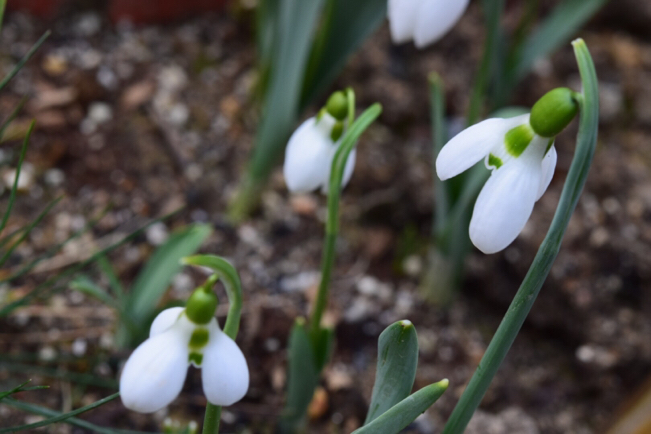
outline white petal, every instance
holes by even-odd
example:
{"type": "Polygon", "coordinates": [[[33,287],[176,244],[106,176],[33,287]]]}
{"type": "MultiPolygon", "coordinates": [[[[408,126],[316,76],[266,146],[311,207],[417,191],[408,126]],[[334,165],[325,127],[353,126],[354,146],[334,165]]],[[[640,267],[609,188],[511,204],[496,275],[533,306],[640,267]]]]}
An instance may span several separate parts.
{"type": "Polygon", "coordinates": [[[414,35],[414,41],[417,48],[422,48],[437,41],[447,33],[458,21],[468,6],[469,0],[426,0],[418,10],[414,35]]]}
{"type": "Polygon", "coordinates": [[[540,160],[525,158],[525,154],[494,171],[480,193],[474,208],[469,231],[472,242],[478,249],[487,254],[498,252],[512,243],[524,227],[532,212],[535,202],[541,178],[541,167],[540,160]]]}
{"type": "Polygon", "coordinates": [[[398,44],[412,40],[416,26],[419,8],[424,0],[388,0],[388,15],[390,31],[393,43],[398,44]]]}
{"type": "Polygon", "coordinates": [[[204,355],[202,367],[202,380],[204,393],[211,404],[224,406],[231,405],[244,397],[249,387],[249,372],[245,357],[235,342],[220,330],[211,329],[210,340],[204,351],[204,355]]]}
{"type": "Polygon", "coordinates": [[[285,180],[289,190],[295,192],[309,192],[321,187],[329,175],[331,158],[330,159],[331,148],[335,146],[329,136],[324,133],[323,129],[316,125],[316,121],[314,117],[305,121],[292,135],[287,145],[285,155],[285,161],[283,169],[285,180]]]}
{"type": "Polygon", "coordinates": [[[185,309],[182,307],[171,307],[173,308],[166,309],[160,312],[156,317],[152,323],[149,336],[152,337],[161,333],[165,331],[173,325],[177,320],[181,314],[185,309]]]}
{"type": "Polygon", "coordinates": [[[553,144],[542,161],[542,173],[541,180],[538,191],[536,201],[540,199],[550,184],[554,174],[557,161],[557,152],[553,144]]]}
{"type": "MultiPolygon", "coordinates": [[[[354,148],[349,155],[344,170],[342,181],[342,188],[344,188],[350,180],[352,176],[354,170],[356,158],[356,148],[354,148]]],[[[323,185],[322,189],[322,193],[327,194],[329,187],[329,174],[328,176],[328,181],[323,185]]],[[[337,150],[334,150],[331,158],[334,158],[334,154],[337,150]]],[[[332,165],[332,159],[330,161],[330,165],[332,165]]]]}
{"type": "Polygon", "coordinates": [[[529,114],[507,119],[497,118],[487,119],[464,130],[453,138],[441,149],[436,161],[436,169],[438,177],[443,181],[459,174],[471,167],[487,155],[493,147],[503,142],[505,134],[512,128],[527,121],[529,114]]]}
{"type": "Polygon", "coordinates": [[[123,404],[129,409],[143,413],[148,413],[156,411],[166,406],[177,397],[183,387],[188,367],[188,348],[189,336],[186,330],[175,326],[162,333],[148,339],[136,348],[125,364],[120,380],[120,394],[123,404]]]}

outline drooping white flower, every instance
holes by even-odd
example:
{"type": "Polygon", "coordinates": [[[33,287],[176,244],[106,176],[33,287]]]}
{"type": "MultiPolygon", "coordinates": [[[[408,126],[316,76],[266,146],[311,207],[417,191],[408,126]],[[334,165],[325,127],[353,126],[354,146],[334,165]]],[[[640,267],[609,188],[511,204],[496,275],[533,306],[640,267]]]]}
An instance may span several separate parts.
{"type": "Polygon", "coordinates": [[[235,342],[221,331],[215,317],[206,324],[197,324],[188,318],[184,308],[176,307],[162,311],[153,322],[150,331],[150,337],[135,350],[126,362],[120,380],[120,393],[122,401],[127,408],[144,413],[154,412],[170,404],[179,394],[183,386],[190,364],[202,369],[202,380],[204,393],[211,404],[223,406],[230,405],[242,399],[248,390],[249,380],[249,371],[243,354],[235,342]]]}
{"type": "MultiPolygon", "coordinates": [[[[286,148],[283,172],[288,189],[293,192],[309,192],[320,188],[323,193],[327,193],[333,159],[343,136],[343,130],[336,124],[343,125],[342,121],[338,121],[324,109],[319,116],[310,118],[303,122],[290,138],[286,148]]],[[[347,159],[342,182],[342,187],[346,185],[351,178],[355,164],[356,152],[354,148],[347,159]]]]}
{"type": "Polygon", "coordinates": [[[449,179],[468,169],[484,158],[487,168],[493,172],[478,196],[471,219],[469,233],[473,244],[483,252],[488,254],[497,252],[505,248],[514,241],[524,227],[532,212],[535,203],[546,190],[552,179],[556,164],[557,156],[553,143],[553,138],[542,137],[534,132],[529,122],[530,114],[508,119],[495,118],[486,120],[468,128],[449,141],[442,149],[437,158],[436,165],[437,174],[441,180],[449,179]]]}
{"type": "Polygon", "coordinates": [[[469,0],[388,0],[388,17],[392,39],[395,44],[403,43],[413,40],[417,48],[422,48],[435,42],[445,35],[458,21],[468,6],[469,0]]]}

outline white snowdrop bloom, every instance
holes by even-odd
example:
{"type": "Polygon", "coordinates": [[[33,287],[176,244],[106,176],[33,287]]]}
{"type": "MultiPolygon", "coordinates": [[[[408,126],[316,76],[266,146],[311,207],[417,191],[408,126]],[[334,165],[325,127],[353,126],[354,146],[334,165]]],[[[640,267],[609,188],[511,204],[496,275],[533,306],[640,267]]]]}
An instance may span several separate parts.
{"type": "Polygon", "coordinates": [[[417,48],[423,48],[435,42],[444,36],[457,22],[463,14],[469,4],[469,0],[388,0],[388,16],[391,36],[394,43],[399,44],[413,40],[417,48]]]}
{"type": "Polygon", "coordinates": [[[557,88],[544,95],[533,107],[531,113],[507,119],[494,118],[483,121],[464,130],[443,147],[436,160],[436,170],[440,180],[446,180],[459,174],[483,159],[491,175],[479,194],[474,208],[469,230],[470,239],[477,248],[488,254],[498,252],[511,244],[523,229],[531,214],[534,206],[547,189],[552,179],[557,161],[557,154],[553,144],[555,138],[572,120],[578,111],[577,94],[566,88],[557,88]]]}
{"type": "Polygon", "coordinates": [[[180,393],[190,364],[202,369],[203,390],[209,402],[215,405],[228,406],[242,399],[248,390],[249,380],[249,371],[243,354],[235,342],[221,331],[215,318],[211,317],[206,323],[198,324],[189,318],[185,308],[177,307],[161,311],[152,324],[149,338],[136,348],[125,364],[120,380],[119,388],[122,401],[127,408],[144,413],[154,412],[170,404],[180,393]]]}
{"type": "Polygon", "coordinates": [[[551,182],[556,164],[557,155],[551,139],[542,137],[536,134],[529,124],[529,114],[509,119],[488,119],[465,130],[452,139],[442,149],[436,161],[437,174],[441,180],[446,180],[468,169],[483,158],[487,168],[492,171],[491,176],[482,189],[475,204],[469,230],[472,243],[486,254],[498,252],[512,243],[524,227],[532,212],[535,203],[543,194],[551,182]]]}
{"type": "MultiPolygon", "coordinates": [[[[341,143],[342,131],[337,132],[336,126],[338,121],[325,110],[319,116],[310,118],[303,122],[290,138],[286,148],[283,172],[288,189],[293,192],[309,192],[320,188],[323,193],[327,193],[333,159],[335,154],[341,143]],[[333,130],[337,139],[333,141],[333,130]]],[[[356,155],[355,148],[350,154],[346,163],[342,183],[342,187],[346,185],[352,176],[356,155]]]]}

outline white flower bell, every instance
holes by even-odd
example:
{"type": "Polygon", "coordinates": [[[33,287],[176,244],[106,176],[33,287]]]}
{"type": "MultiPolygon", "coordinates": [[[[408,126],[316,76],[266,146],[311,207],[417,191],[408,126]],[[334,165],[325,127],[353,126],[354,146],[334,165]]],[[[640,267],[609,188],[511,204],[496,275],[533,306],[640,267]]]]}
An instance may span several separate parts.
{"type": "Polygon", "coordinates": [[[136,348],[125,364],[120,380],[119,390],[123,404],[129,409],[143,413],[154,412],[170,404],[179,394],[184,384],[189,364],[202,369],[202,381],[204,393],[211,404],[222,406],[228,406],[242,399],[248,390],[249,382],[249,371],[243,354],[235,342],[221,330],[214,316],[216,302],[208,301],[209,306],[205,309],[205,299],[211,295],[199,294],[204,306],[197,309],[191,307],[192,298],[204,288],[199,288],[190,300],[187,308],[177,307],[164,310],[156,318],[152,324],[149,338],[136,348]]]}
{"type": "MultiPolygon", "coordinates": [[[[341,143],[341,139],[344,134],[344,126],[348,110],[346,97],[343,92],[335,92],[330,98],[326,106],[320,112],[318,116],[310,118],[303,122],[291,136],[286,148],[283,172],[288,189],[293,192],[309,192],[320,188],[323,193],[327,193],[333,159],[335,154],[341,143]]],[[[352,176],[357,151],[353,149],[347,160],[342,181],[342,187],[346,185],[352,176]]]]}
{"type": "Polygon", "coordinates": [[[436,172],[442,181],[460,174],[484,158],[487,168],[493,172],[479,194],[474,208],[469,230],[470,239],[478,249],[487,254],[498,252],[511,244],[523,229],[531,214],[535,203],[544,193],[552,180],[557,160],[557,154],[553,144],[554,138],[573,118],[577,111],[577,105],[573,98],[573,92],[565,88],[559,88],[548,93],[533,106],[532,113],[508,119],[489,119],[467,128],[451,140],[443,147],[436,160],[436,172]]]}
{"type": "Polygon", "coordinates": [[[392,41],[397,44],[413,40],[417,48],[422,48],[435,42],[441,38],[453,27],[463,14],[469,4],[469,0],[388,0],[388,16],[392,41]]]}

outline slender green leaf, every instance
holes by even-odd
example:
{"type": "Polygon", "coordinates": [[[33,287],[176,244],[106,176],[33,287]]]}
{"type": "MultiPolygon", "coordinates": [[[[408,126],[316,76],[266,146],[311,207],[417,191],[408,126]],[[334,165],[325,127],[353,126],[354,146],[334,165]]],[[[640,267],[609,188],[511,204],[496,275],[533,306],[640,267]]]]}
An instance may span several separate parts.
{"type": "Polygon", "coordinates": [[[99,267],[108,280],[111,288],[118,301],[122,301],[125,293],[124,288],[121,283],[112,265],[105,256],[100,256],[97,261],[99,267]]]}
{"type": "Polygon", "coordinates": [[[311,339],[313,347],[313,352],[315,360],[315,365],[318,372],[321,372],[330,359],[333,350],[334,342],[334,329],[330,328],[322,328],[316,333],[311,335],[311,339]]]}
{"type": "Polygon", "coordinates": [[[63,197],[59,197],[49,203],[46,207],[25,229],[21,235],[4,253],[0,258],[0,266],[1,268],[16,248],[28,237],[31,232],[42,220],[50,211],[53,207],[57,205],[62,198],[63,197]]]}
{"type": "Polygon", "coordinates": [[[298,319],[291,332],[289,340],[288,361],[289,365],[288,374],[287,400],[280,426],[282,433],[293,434],[304,422],[307,409],[310,403],[319,380],[319,374],[317,370],[311,341],[303,319],[298,319]]]}
{"type": "Polygon", "coordinates": [[[586,181],[595,151],[597,141],[599,106],[598,83],[595,68],[588,50],[583,40],[579,39],[573,42],[583,86],[583,94],[576,97],[580,107],[580,122],[575,154],[553,219],[549,230],[539,249],[529,270],[468,385],[457,404],[444,429],[443,434],[462,434],[488,389],[493,378],[507,354],[533,305],[560,249],[563,237],[586,181]]]}
{"type": "Polygon", "coordinates": [[[181,259],[196,252],[213,230],[209,225],[193,225],[172,234],[168,240],[160,247],[154,253],[138,276],[129,293],[127,310],[135,321],[140,321],[151,316],[163,295],[168,288],[173,277],[181,268],[181,259]]]}
{"type": "Polygon", "coordinates": [[[0,224],[0,233],[3,231],[6,225],[14,203],[18,185],[19,178],[22,167],[26,153],[30,137],[33,131],[35,125],[35,121],[32,121],[28,130],[22,146],[20,155],[16,170],[16,173],[13,185],[11,190],[8,204],[1,223],[0,224]]]}
{"type": "Polygon", "coordinates": [[[386,328],[378,338],[378,358],[376,372],[376,377],[371,400],[365,423],[367,425],[395,405],[407,397],[410,393],[414,383],[418,361],[418,347],[417,334],[414,326],[410,321],[404,320],[395,323],[386,328]]]}
{"type": "Polygon", "coordinates": [[[20,392],[36,390],[47,389],[48,387],[49,386],[44,386],[24,387],[32,381],[30,380],[27,381],[10,390],[2,392],[0,392],[0,401],[5,398],[13,394],[20,392]]]}
{"type": "Polygon", "coordinates": [[[430,385],[423,388],[402,400],[371,422],[353,432],[353,434],[397,434],[411,423],[421,414],[437,401],[440,396],[445,392],[449,384],[448,380],[444,380],[430,385]]]}
{"type": "MultiPolygon", "coordinates": [[[[24,106],[28,98],[23,96],[19,102],[10,115],[3,122],[0,126],[0,143],[4,136],[6,129],[9,125],[17,116],[24,106]]],[[[1,20],[0,23],[1,25],[1,20]]]]}
{"type": "Polygon", "coordinates": [[[30,49],[26,54],[15,66],[10,72],[0,83],[0,91],[4,88],[13,77],[19,72],[45,41],[49,37],[51,33],[48,29],[41,37],[30,49]]]}
{"type": "MultiPolygon", "coordinates": [[[[60,422],[90,430],[92,432],[102,434],[146,434],[142,432],[127,430],[119,430],[102,427],[74,417],[69,417],[60,421],[60,422]]],[[[52,418],[56,418],[63,415],[61,412],[53,410],[37,405],[12,399],[10,400],[6,400],[4,403],[13,407],[30,413],[52,418]]],[[[10,428],[14,430],[20,427],[10,428]]]]}
{"type": "Polygon", "coordinates": [[[47,367],[36,365],[19,363],[4,361],[0,361],[0,370],[28,375],[37,375],[64,380],[70,382],[99,387],[106,388],[114,390],[118,388],[118,384],[116,380],[111,378],[104,378],[92,374],[66,371],[60,369],[47,367]]]}
{"type": "Polygon", "coordinates": [[[113,297],[106,291],[93,282],[87,275],[79,275],[70,284],[71,289],[75,290],[95,298],[102,302],[108,306],[115,308],[119,311],[122,310],[113,297]]]}
{"type": "Polygon", "coordinates": [[[99,256],[104,256],[128,242],[139,236],[149,227],[157,222],[165,220],[178,213],[178,210],[159,218],[151,221],[142,227],[126,236],[117,242],[110,245],[94,254],[89,258],[74,265],[62,272],[48,279],[44,282],[38,285],[28,294],[1,307],[0,310],[0,318],[9,315],[15,309],[28,303],[34,298],[68,288],[65,284],[56,286],[57,283],[62,281],[66,282],[76,273],[97,260],[99,256]]]}
{"type": "MultiPolygon", "coordinates": [[[[39,422],[18,426],[0,429],[0,434],[39,428],[48,425],[59,422],[63,422],[72,417],[94,409],[106,403],[111,401],[119,396],[119,392],[88,405],[67,413],[58,415],[39,422]]],[[[11,402],[19,402],[17,401],[11,400],[11,402]]]]}
{"type": "Polygon", "coordinates": [[[306,72],[300,106],[302,110],[308,105],[320,94],[325,91],[343,68],[348,58],[380,25],[386,17],[387,0],[328,0],[328,14],[321,28],[317,41],[323,42],[314,45],[306,72]]]}
{"type": "Polygon", "coordinates": [[[3,22],[4,20],[4,16],[7,0],[0,0],[0,30],[1,32],[3,22]]]}

